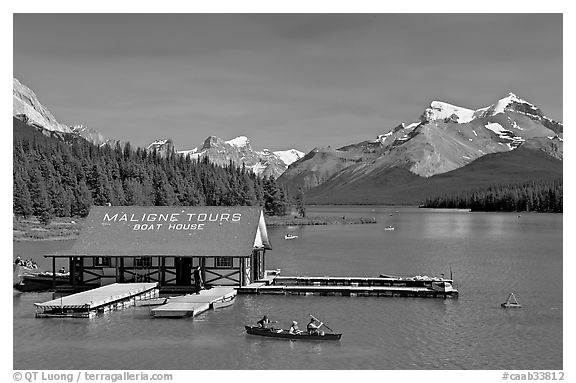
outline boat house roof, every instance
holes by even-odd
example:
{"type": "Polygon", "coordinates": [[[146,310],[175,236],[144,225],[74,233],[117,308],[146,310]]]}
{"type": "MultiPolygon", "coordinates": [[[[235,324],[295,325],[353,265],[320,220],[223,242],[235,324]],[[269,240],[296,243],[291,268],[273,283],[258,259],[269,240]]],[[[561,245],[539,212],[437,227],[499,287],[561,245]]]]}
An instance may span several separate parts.
{"type": "Polygon", "coordinates": [[[254,248],[272,249],[268,237],[263,213],[261,207],[191,207],[187,206],[165,207],[137,207],[133,206],[107,207],[94,206],[86,219],[85,225],[71,249],[45,256],[51,257],[90,256],[117,256],[121,257],[146,256],[211,257],[249,257],[254,248]]]}

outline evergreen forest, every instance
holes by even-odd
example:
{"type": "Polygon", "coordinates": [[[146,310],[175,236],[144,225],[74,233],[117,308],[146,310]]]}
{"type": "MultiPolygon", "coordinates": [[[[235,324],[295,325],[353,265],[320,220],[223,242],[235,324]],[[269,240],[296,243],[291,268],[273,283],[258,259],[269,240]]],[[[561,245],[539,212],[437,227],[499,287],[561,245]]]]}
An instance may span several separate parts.
{"type": "Polygon", "coordinates": [[[268,215],[285,215],[288,208],[288,193],[277,184],[275,178],[261,177],[232,163],[226,166],[217,166],[204,157],[198,161],[173,153],[164,156],[125,144],[96,146],[83,139],[70,135],[51,133],[30,126],[14,117],[13,142],[13,214],[18,217],[36,216],[44,223],[48,223],[55,217],[86,216],[92,205],[183,206],[262,206],[268,215]]]}
{"type": "Polygon", "coordinates": [[[549,181],[532,182],[515,185],[492,186],[484,190],[478,190],[470,192],[464,192],[453,195],[445,195],[428,198],[422,207],[433,208],[448,208],[469,209],[472,211],[496,211],[519,212],[538,212],[561,213],[563,210],[563,194],[562,179],[549,181]]]}

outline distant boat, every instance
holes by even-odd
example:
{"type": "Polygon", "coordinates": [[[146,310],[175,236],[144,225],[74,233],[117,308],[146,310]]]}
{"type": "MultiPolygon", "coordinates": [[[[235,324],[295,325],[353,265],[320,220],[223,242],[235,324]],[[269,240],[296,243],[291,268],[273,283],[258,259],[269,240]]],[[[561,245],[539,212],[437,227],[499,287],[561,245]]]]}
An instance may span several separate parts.
{"type": "Polygon", "coordinates": [[[230,306],[235,302],[235,299],[236,295],[232,295],[234,296],[231,296],[223,298],[223,300],[214,302],[212,303],[212,307],[214,310],[230,306]]]}
{"type": "Polygon", "coordinates": [[[508,297],[506,301],[507,302],[502,303],[501,306],[501,307],[506,308],[519,308],[523,307],[519,304],[514,295],[515,294],[511,292],[508,297]]]}
{"type": "Polygon", "coordinates": [[[144,300],[136,301],[135,304],[137,306],[149,306],[162,305],[168,303],[168,302],[170,298],[168,297],[165,297],[161,298],[156,298],[144,300]]]}
{"type": "Polygon", "coordinates": [[[295,239],[299,237],[296,235],[290,234],[286,234],[285,236],[285,240],[295,239]]]}
{"type": "Polygon", "coordinates": [[[386,231],[393,231],[396,229],[392,226],[390,225],[386,227],[383,229],[386,231]]]}

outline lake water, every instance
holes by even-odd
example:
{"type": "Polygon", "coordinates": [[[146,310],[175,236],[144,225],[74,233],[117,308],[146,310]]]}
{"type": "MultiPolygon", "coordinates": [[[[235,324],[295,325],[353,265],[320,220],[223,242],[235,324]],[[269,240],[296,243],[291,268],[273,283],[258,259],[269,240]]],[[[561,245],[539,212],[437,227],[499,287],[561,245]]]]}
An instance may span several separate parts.
{"type": "MultiPolygon", "coordinates": [[[[283,275],[377,276],[382,273],[401,276],[450,274],[450,268],[460,293],[459,299],[240,295],[233,306],[217,311],[209,311],[194,318],[171,320],[151,319],[147,307],[134,307],[90,319],[35,319],[33,303],[51,300],[51,293],[27,293],[14,297],[14,369],[256,369],[507,369],[534,370],[563,368],[562,214],[482,213],[427,209],[379,207],[308,207],[310,215],[375,216],[378,224],[287,227],[268,228],[273,250],[267,253],[267,269],[281,268],[283,275]],[[341,342],[293,342],[245,335],[242,327],[267,314],[285,328],[295,319],[304,327],[311,312],[343,335],[341,342]],[[512,290],[524,308],[503,310],[500,305],[512,290]],[[283,239],[285,232],[297,233],[298,239],[287,241],[283,239]],[[395,231],[383,231],[387,225],[395,226],[395,231]]],[[[44,268],[49,266],[41,254],[71,247],[72,241],[14,243],[14,254],[36,259],[44,268]]]]}

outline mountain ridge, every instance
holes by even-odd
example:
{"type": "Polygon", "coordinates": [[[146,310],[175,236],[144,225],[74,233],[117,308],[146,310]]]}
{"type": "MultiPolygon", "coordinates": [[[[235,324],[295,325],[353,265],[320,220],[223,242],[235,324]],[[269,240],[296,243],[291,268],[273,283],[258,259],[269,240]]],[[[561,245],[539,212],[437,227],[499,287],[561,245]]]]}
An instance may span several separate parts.
{"type": "MultiPolygon", "coordinates": [[[[563,124],[548,117],[536,106],[512,93],[485,107],[472,109],[437,100],[432,101],[414,121],[401,123],[375,134],[375,139],[349,144],[339,148],[317,147],[306,153],[293,149],[272,151],[268,149],[254,150],[248,137],[243,135],[226,140],[210,135],[198,147],[188,150],[177,150],[171,139],[156,140],[145,148],[149,151],[155,151],[162,156],[171,151],[197,159],[207,157],[217,165],[240,164],[259,175],[276,177],[294,196],[299,187],[305,189],[309,201],[354,203],[356,197],[360,201],[373,200],[379,203],[390,201],[414,201],[412,187],[422,188],[432,192],[443,183],[437,180],[460,178],[463,185],[453,181],[453,187],[470,186],[477,184],[466,173],[477,172],[478,164],[487,164],[508,174],[510,165],[498,161],[514,161],[517,157],[525,160],[513,165],[520,169],[524,166],[526,174],[516,178],[523,180],[547,176],[546,172],[561,177],[563,154],[563,124]],[[381,197],[369,199],[370,193],[381,197]],[[398,192],[399,196],[390,195],[392,191],[398,192]],[[494,156],[502,153],[511,155],[494,156]]],[[[77,136],[97,145],[114,145],[121,142],[107,139],[101,133],[81,125],[68,126],[60,123],[40,102],[36,94],[13,77],[13,116],[45,134],[71,143],[77,136]]]]}
{"type": "Polygon", "coordinates": [[[175,149],[171,139],[165,139],[157,140],[147,146],[147,150],[155,150],[163,155],[168,151],[174,150],[177,153],[196,159],[207,157],[213,162],[219,165],[226,165],[231,161],[238,165],[243,165],[258,175],[277,178],[287,169],[289,165],[304,156],[304,153],[296,149],[290,149],[278,151],[271,151],[267,148],[260,151],[254,150],[248,137],[242,135],[231,139],[227,140],[214,136],[207,137],[200,146],[189,150],[181,150],[175,149]]]}
{"type": "MultiPolygon", "coordinates": [[[[206,155],[210,157],[212,161],[220,165],[227,165],[230,160],[239,165],[244,164],[257,174],[277,178],[282,174],[291,163],[304,156],[304,153],[296,149],[273,151],[267,149],[256,151],[252,149],[248,136],[239,136],[227,141],[214,136],[209,136],[200,147],[189,150],[176,150],[171,139],[156,140],[145,147],[149,151],[156,151],[159,155],[164,156],[173,151],[185,155],[189,155],[193,158],[199,158],[206,155]]],[[[123,142],[106,138],[102,133],[81,124],[70,126],[58,122],[48,109],[42,105],[37,95],[32,90],[17,79],[13,77],[13,116],[23,122],[42,130],[44,135],[59,137],[63,140],[70,140],[69,134],[80,137],[98,146],[124,144],[123,142]]]]}
{"type": "Polygon", "coordinates": [[[340,184],[336,186],[329,182],[310,190],[306,194],[306,202],[312,204],[347,204],[420,205],[427,197],[464,192],[472,192],[499,185],[509,185],[537,181],[561,179],[563,174],[562,161],[548,155],[542,151],[528,148],[522,148],[516,151],[494,153],[484,156],[461,168],[427,178],[420,177],[403,168],[380,169],[381,173],[376,176],[361,183],[340,184]]]}
{"type": "Polygon", "coordinates": [[[347,145],[334,150],[316,149],[291,165],[279,180],[292,193],[302,187],[312,198],[328,200],[336,198],[333,192],[343,185],[356,185],[350,190],[351,194],[362,185],[376,190],[378,186],[370,182],[376,177],[389,177],[391,169],[402,169],[398,175],[398,182],[409,182],[410,177],[405,171],[421,178],[428,178],[459,169],[489,154],[513,151],[522,146],[542,152],[561,161],[563,157],[563,124],[546,117],[539,108],[510,92],[509,95],[488,106],[474,110],[438,101],[432,101],[416,121],[397,125],[376,136],[376,140],[347,145]],[[327,198],[321,197],[318,193],[325,193],[327,198]]]}

